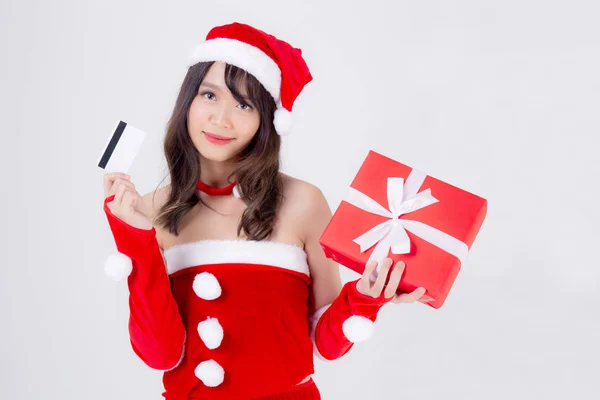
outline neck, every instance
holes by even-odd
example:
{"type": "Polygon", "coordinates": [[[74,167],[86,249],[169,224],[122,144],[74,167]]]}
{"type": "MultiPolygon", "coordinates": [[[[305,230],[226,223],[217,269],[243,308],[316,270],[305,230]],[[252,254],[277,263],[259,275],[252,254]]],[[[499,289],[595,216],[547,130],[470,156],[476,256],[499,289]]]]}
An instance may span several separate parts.
{"type": "Polygon", "coordinates": [[[229,184],[228,178],[234,170],[235,164],[230,161],[216,161],[207,159],[200,155],[200,175],[199,179],[204,183],[210,186],[217,187],[223,187],[229,184]]]}

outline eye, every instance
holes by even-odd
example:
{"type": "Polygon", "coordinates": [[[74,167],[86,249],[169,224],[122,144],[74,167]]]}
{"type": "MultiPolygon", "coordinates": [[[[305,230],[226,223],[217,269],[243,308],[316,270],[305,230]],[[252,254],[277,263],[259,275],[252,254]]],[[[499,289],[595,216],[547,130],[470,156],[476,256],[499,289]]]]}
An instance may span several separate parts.
{"type": "Polygon", "coordinates": [[[201,95],[210,100],[213,100],[209,97],[206,96],[210,96],[217,97],[211,92],[204,92],[202,93],[201,94],[201,95]]]}
{"type": "Polygon", "coordinates": [[[253,107],[249,105],[244,103],[240,103],[240,106],[242,106],[242,109],[245,110],[252,110],[253,108],[253,107]]]}

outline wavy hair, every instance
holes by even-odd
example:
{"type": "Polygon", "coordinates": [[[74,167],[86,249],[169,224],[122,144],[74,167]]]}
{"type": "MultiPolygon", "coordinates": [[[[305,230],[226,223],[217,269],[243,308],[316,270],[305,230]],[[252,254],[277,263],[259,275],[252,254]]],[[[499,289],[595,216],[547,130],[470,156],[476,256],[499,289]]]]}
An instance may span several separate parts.
{"type": "MultiPolygon", "coordinates": [[[[244,70],[226,63],[225,74],[225,82],[235,99],[241,102],[245,102],[240,90],[244,88],[252,103],[260,114],[260,125],[256,134],[246,148],[235,156],[236,167],[227,180],[232,183],[235,176],[241,192],[241,197],[247,206],[242,215],[237,231],[238,236],[243,231],[250,241],[267,239],[272,232],[277,209],[283,191],[280,173],[280,137],[273,126],[273,118],[276,107],[274,99],[256,78],[244,70]]],[[[155,222],[177,236],[182,218],[200,201],[197,191],[196,183],[200,176],[200,155],[190,138],[188,130],[188,112],[203,80],[214,62],[200,62],[189,68],[183,81],[171,116],[168,122],[164,144],[164,151],[171,179],[171,188],[167,201],[159,209],[155,218],[155,222]]]]}

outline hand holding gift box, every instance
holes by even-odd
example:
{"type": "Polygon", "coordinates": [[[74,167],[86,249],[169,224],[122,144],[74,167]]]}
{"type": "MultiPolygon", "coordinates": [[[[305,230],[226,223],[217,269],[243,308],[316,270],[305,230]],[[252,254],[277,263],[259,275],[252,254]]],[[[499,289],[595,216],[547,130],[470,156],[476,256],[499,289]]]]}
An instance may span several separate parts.
{"type": "Polygon", "coordinates": [[[400,292],[409,293],[422,286],[427,290],[426,295],[419,300],[435,308],[442,306],[456,278],[462,262],[469,251],[486,215],[487,200],[418,171],[375,152],[370,151],[352,183],[347,197],[342,201],[320,239],[320,243],[328,257],[359,273],[363,273],[367,262],[373,260],[378,262],[377,270],[388,255],[394,261],[404,261],[406,265],[403,277],[398,286],[400,292]]]}

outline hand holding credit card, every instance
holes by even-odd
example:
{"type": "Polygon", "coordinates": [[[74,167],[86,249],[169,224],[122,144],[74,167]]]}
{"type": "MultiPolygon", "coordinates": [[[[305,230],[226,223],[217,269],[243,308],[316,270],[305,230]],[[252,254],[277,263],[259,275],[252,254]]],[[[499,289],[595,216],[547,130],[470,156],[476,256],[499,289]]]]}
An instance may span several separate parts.
{"type": "Polygon", "coordinates": [[[153,227],[148,217],[148,212],[142,198],[126,173],[132,164],[135,157],[141,146],[146,134],[142,131],[120,121],[108,142],[98,163],[99,167],[104,169],[108,172],[104,175],[104,191],[105,205],[112,214],[130,226],[140,229],[149,230],[153,227]]]}

